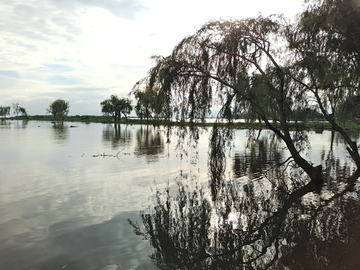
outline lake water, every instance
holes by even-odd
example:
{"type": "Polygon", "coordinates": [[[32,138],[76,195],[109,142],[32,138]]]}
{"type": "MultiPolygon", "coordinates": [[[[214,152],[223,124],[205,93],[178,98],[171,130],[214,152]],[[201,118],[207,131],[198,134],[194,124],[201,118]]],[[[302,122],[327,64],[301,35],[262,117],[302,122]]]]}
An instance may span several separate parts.
{"type": "Polygon", "coordinates": [[[288,155],[283,146],[269,131],[254,131],[259,140],[250,142],[248,130],[233,130],[233,139],[229,149],[221,135],[218,140],[220,148],[228,149],[222,158],[221,151],[209,159],[211,128],[201,129],[194,133],[174,127],[170,129],[143,125],[116,125],[102,124],[1,121],[0,126],[0,269],[156,269],[160,268],[173,269],[261,269],[266,267],[296,269],[313,269],[302,262],[305,257],[312,266],[324,265],[332,270],[339,266],[358,266],[355,255],[351,255],[351,250],[360,252],[360,247],[351,245],[360,236],[352,231],[359,228],[358,181],[337,181],[350,175],[353,168],[341,137],[328,131],[318,134],[311,132],[304,133],[311,145],[306,151],[308,159],[317,164],[322,163],[329,178],[319,196],[310,189],[303,189],[300,195],[295,191],[307,184],[306,179],[294,169],[282,168],[282,173],[273,169],[278,162],[286,160],[288,155]],[[302,232],[305,238],[293,231],[302,232]],[[332,151],[328,150],[333,139],[332,151]]]}

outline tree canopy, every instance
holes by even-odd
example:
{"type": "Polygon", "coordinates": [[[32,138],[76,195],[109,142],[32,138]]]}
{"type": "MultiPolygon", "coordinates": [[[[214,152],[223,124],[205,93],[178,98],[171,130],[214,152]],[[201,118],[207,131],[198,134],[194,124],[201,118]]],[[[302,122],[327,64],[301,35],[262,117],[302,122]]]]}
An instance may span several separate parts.
{"type": "Polygon", "coordinates": [[[6,117],[6,115],[10,115],[10,113],[11,107],[9,106],[1,106],[0,109],[0,116],[4,117],[5,119],[6,117]]]}
{"type": "Polygon", "coordinates": [[[132,111],[131,100],[123,98],[119,98],[115,95],[111,95],[110,99],[107,99],[101,102],[100,104],[102,108],[102,113],[106,115],[110,115],[114,117],[114,122],[117,122],[121,117],[122,113],[127,120],[127,115],[132,111]]]}
{"type": "Polygon", "coordinates": [[[69,101],[66,101],[62,99],[57,99],[48,106],[50,107],[46,109],[46,112],[53,115],[55,120],[60,120],[60,121],[64,120],[65,116],[67,116],[69,112],[69,101]]]}
{"type": "Polygon", "coordinates": [[[13,103],[12,105],[13,109],[13,113],[17,115],[17,117],[20,112],[20,107],[19,103],[13,103]]]}
{"type": "Polygon", "coordinates": [[[141,118],[141,120],[146,117],[148,121],[148,119],[153,117],[158,117],[162,115],[163,113],[163,101],[162,97],[160,93],[154,89],[147,88],[143,91],[139,88],[134,88],[132,92],[129,94],[133,94],[136,100],[137,100],[137,104],[135,105],[135,109],[137,116],[141,118]]]}
{"type": "Polygon", "coordinates": [[[27,112],[25,108],[20,106],[19,103],[13,103],[13,106],[12,104],[14,115],[15,113],[17,117],[19,114],[20,113],[21,113],[23,117],[27,117],[27,112]]]}
{"type": "Polygon", "coordinates": [[[183,39],[173,50],[170,56],[152,56],[155,64],[149,71],[148,76],[136,84],[135,88],[142,86],[157,93],[165,101],[161,109],[167,118],[178,116],[182,119],[188,118],[192,121],[204,118],[215,105],[220,107],[218,118],[231,119],[232,115],[249,111],[264,122],[286,145],[293,159],[309,176],[314,181],[322,183],[322,167],[313,165],[300,154],[304,147],[298,140],[298,135],[290,130],[289,123],[296,111],[310,109],[319,111],[336,131],[340,132],[348,144],[347,150],[360,169],[360,159],[357,146],[337,121],[335,113],[340,101],[345,97],[353,95],[359,88],[359,77],[355,71],[358,67],[356,60],[358,56],[357,47],[350,46],[354,42],[349,32],[352,24],[343,24],[337,20],[336,13],[346,17],[346,12],[356,13],[360,19],[359,9],[353,6],[351,0],[331,0],[308,4],[308,9],[300,16],[298,21],[292,24],[282,16],[259,17],[230,21],[216,20],[206,23],[194,34],[183,39]],[[338,37],[345,28],[348,34],[341,37],[338,45],[329,46],[337,41],[330,37],[338,37]],[[347,2],[347,9],[339,8],[342,2],[347,2]],[[325,13],[329,5],[334,13],[325,13]],[[324,16],[328,24],[323,26],[324,16]],[[315,22],[320,25],[316,29],[315,22]],[[339,33],[332,33],[337,29],[339,33]],[[314,29],[308,25],[314,25],[314,29]]]}

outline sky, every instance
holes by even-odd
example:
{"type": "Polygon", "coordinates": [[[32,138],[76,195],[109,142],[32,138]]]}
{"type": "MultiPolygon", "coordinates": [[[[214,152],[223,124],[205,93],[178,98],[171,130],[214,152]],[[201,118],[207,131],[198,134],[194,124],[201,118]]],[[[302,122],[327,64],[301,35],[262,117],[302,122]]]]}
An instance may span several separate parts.
{"type": "Polygon", "coordinates": [[[283,14],[288,18],[292,19],[303,10],[303,0],[223,0],[219,1],[207,0],[185,0],[181,1],[161,0],[0,0],[0,106],[10,106],[14,103],[18,103],[27,110],[29,115],[44,115],[51,102],[59,98],[70,102],[70,115],[101,115],[101,101],[113,95],[133,99],[129,94],[136,82],[146,76],[147,72],[152,66],[151,55],[169,55],[174,47],[185,37],[194,33],[203,24],[214,19],[239,19],[261,15],[283,14]]]}

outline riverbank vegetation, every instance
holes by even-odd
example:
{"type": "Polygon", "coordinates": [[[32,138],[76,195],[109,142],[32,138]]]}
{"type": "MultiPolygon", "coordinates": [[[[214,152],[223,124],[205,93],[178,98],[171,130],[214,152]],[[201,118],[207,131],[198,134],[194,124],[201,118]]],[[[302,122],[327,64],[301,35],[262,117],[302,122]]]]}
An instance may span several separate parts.
{"type": "MultiPolygon", "coordinates": [[[[195,125],[203,127],[216,125],[225,126],[236,129],[266,129],[268,128],[265,123],[253,122],[249,122],[242,118],[234,119],[230,123],[227,121],[214,123],[216,118],[211,118],[203,119],[206,121],[200,121],[190,122],[172,121],[164,119],[154,119],[150,118],[149,120],[132,117],[127,117],[127,119],[123,118],[114,123],[119,124],[133,124],[152,125],[159,126],[157,125],[172,126],[186,126],[195,125]]],[[[320,132],[323,130],[331,130],[332,128],[330,124],[320,119],[309,119],[306,121],[289,123],[289,127],[293,130],[314,130],[320,132]]],[[[74,116],[66,116],[63,121],[68,122],[98,123],[105,123],[110,124],[115,122],[112,116],[104,115],[100,116],[92,115],[76,115],[74,116]]],[[[24,118],[23,116],[16,116],[7,118],[6,120],[41,121],[47,121],[51,122],[54,121],[53,116],[49,115],[34,115],[32,116],[28,115],[24,118]]],[[[346,130],[360,130],[360,122],[346,122],[341,126],[346,130]]]]}
{"type": "MultiPolygon", "coordinates": [[[[305,155],[308,144],[306,136],[300,132],[291,133],[293,122],[298,123],[305,120],[301,117],[293,119],[298,111],[314,110],[321,114],[327,126],[340,133],[347,145],[347,150],[356,166],[360,170],[360,156],[357,142],[352,140],[345,128],[345,120],[351,120],[348,101],[356,101],[359,95],[360,69],[360,7],[353,0],[325,0],[323,1],[307,1],[304,12],[299,14],[296,22],[292,23],[281,15],[277,15],[226,21],[222,20],[214,20],[206,23],[192,35],[186,37],[175,46],[171,54],[167,56],[153,56],[154,66],[149,70],[148,75],[134,86],[132,93],[151,93],[158,100],[154,113],[160,118],[187,120],[193,122],[197,119],[204,119],[216,105],[221,108],[217,116],[219,120],[226,119],[230,122],[234,115],[245,112],[250,120],[263,123],[281,140],[285,143],[291,156],[290,160],[298,165],[314,183],[321,185],[324,181],[322,165],[314,165],[305,155]]],[[[232,139],[231,133],[224,132],[223,140],[228,141],[232,139]]],[[[222,156],[218,152],[215,156],[222,156]]]]}

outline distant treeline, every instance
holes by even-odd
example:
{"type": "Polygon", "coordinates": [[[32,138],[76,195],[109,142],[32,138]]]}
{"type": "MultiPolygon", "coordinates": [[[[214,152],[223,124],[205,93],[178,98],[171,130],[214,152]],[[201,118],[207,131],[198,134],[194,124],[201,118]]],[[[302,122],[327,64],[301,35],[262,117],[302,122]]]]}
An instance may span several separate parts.
{"type": "MultiPolygon", "coordinates": [[[[128,117],[127,119],[123,118],[116,122],[118,124],[139,124],[162,125],[170,126],[175,125],[185,125],[212,126],[215,124],[212,121],[208,122],[201,122],[201,121],[193,123],[188,122],[172,121],[161,119],[141,119],[133,117],[128,117]]],[[[304,121],[294,122],[289,124],[290,128],[296,129],[301,128],[299,129],[318,130],[331,129],[331,125],[327,124],[318,114],[308,113],[304,119],[304,121]]],[[[114,123],[113,117],[104,115],[100,116],[90,115],[77,115],[73,116],[66,116],[63,121],[72,122],[97,123],[114,123]]],[[[266,128],[266,125],[264,123],[254,122],[239,122],[235,121],[230,123],[230,126],[233,128],[242,129],[259,129],[266,128]]],[[[32,115],[34,116],[29,116],[25,119],[20,116],[18,116],[7,118],[7,120],[20,120],[27,121],[31,120],[36,121],[54,121],[53,116],[49,115],[32,115]]],[[[360,130],[360,124],[357,122],[348,122],[344,124],[344,128],[349,129],[353,129],[360,130]]],[[[228,125],[229,123],[225,122],[226,123],[219,123],[216,125],[228,125]]],[[[245,118],[240,117],[232,120],[243,119],[245,118]]]]}

